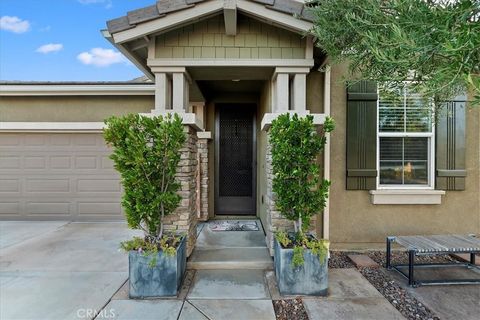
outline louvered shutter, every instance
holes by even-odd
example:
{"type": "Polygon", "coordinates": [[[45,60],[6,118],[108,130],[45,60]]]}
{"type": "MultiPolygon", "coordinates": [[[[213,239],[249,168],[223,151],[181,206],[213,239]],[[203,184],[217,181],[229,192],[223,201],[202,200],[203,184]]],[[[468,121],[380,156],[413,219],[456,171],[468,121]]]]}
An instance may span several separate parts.
{"type": "Polygon", "coordinates": [[[378,98],[376,82],[368,81],[359,81],[348,86],[347,91],[347,165],[346,189],[350,190],[369,190],[376,189],[376,182],[377,170],[376,166],[377,130],[377,100],[378,98]]]}
{"type": "Polygon", "coordinates": [[[466,96],[458,96],[453,100],[445,103],[445,105],[439,113],[436,129],[436,189],[443,190],[464,190],[466,173],[465,158],[466,101],[466,96]]]}

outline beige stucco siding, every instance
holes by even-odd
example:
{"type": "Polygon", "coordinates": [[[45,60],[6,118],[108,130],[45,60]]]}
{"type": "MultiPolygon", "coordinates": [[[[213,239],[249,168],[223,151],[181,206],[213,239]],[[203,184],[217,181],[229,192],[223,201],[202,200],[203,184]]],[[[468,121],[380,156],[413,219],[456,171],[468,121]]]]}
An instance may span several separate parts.
{"type": "Polygon", "coordinates": [[[7,122],[28,122],[32,121],[39,122],[102,122],[106,118],[113,115],[121,115],[129,113],[133,113],[150,112],[154,107],[154,95],[150,96],[38,96],[24,97],[20,96],[6,97],[7,96],[0,97],[0,121],[7,122]]]}
{"type": "Polygon", "coordinates": [[[264,228],[267,228],[267,205],[266,201],[267,197],[267,187],[266,164],[266,150],[268,138],[268,134],[261,129],[261,122],[265,113],[271,112],[271,86],[269,81],[266,81],[261,94],[258,108],[257,121],[257,215],[261,220],[264,228]]]}
{"type": "Polygon", "coordinates": [[[212,18],[177,29],[156,37],[156,58],[167,58],[171,59],[194,58],[239,59],[304,59],[306,42],[302,36],[286,30],[277,28],[238,14],[237,36],[226,36],[223,16],[219,15],[212,18]]]}
{"type": "Polygon", "coordinates": [[[480,108],[467,109],[466,156],[467,177],[465,191],[447,191],[440,205],[371,205],[369,191],[347,191],[345,187],[346,161],[346,92],[341,80],[346,68],[332,67],[332,80],[331,103],[332,115],[336,122],[336,130],[332,133],[331,146],[331,176],[332,184],[330,196],[330,230],[331,240],[334,244],[349,243],[346,247],[352,248],[351,243],[384,242],[386,235],[469,233],[480,233],[480,108]]]}

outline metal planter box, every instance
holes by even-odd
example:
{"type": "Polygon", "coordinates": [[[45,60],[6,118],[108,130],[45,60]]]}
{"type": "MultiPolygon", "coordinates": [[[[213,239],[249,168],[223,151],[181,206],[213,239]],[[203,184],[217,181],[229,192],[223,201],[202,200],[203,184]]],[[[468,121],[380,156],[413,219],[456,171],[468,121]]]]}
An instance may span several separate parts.
{"type": "Polygon", "coordinates": [[[304,257],[305,261],[304,265],[294,268],[292,265],[293,249],[283,249],[275,238],[274,247],[274,261],[276,277],[279,290],[282,295],[301,295],[326,296],[328,292],[328,259],[326,256],[320,261],[319,256],[312,254],[309,249],[305,249],[304,257]]]}
{"type": "Polygon", "coordinates": [[[129,298],[146,298],[170,296],[176,296],[183,280],[186,269],[186,239],[184,236],[178,247],[176,256],[168,256],[160,252],[157,255],[157,263],[153,268],[148,265],[153,256],[145,256],[141,253],[134,251],[129,251],[129,298]]]}

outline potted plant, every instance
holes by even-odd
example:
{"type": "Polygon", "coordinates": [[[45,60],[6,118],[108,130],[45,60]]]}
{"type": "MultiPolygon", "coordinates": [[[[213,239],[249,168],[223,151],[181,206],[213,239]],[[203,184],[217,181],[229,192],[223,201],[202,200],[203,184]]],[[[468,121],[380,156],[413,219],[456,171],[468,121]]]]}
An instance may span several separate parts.
{"type": "Polygon", "coordinates": [[[312,217],[322,211],[325,206],[330,182],[320,177],[320,171],[318,163],[318,157],[326,142],[325,133],[334,130],[334,121],[328,117],[323,124],[322,130],[319,134],[313,122],[313,115],[300,118],[296,115],[283,114],[273,121],[269,134],[271,149],[273,176],[273,183],[272,188],[275,195],[275,204],[282,216],[293,222],[294,230],[284,230],[276,232],[274,243],[274,258],[276,277],[280,292],[285,295],[326,295],[328,288],[328,241],[319,239],[312,234],[308,232],[312,217]]]}
{"type": "Polygon", "coordinates": [[[129,253],[129,298],[138,298],[168,296],[176,295],[182,282],[186,267],[186,246],[185,235],[164,232],[163,219],[178,207],[180,200],[178,193],[180,186],[175,177],[180,158],[180,151],[186,140],[181,118],[176,115],[149,117],[131,114],[123,117],[111,117],[105,121],[104,137],[107,143],[114,148],[110,157],[113,161],[115,168],[120,174],[124,191],[122,202],[129,228],[143,230],[143,237],[137,237],[121,243],[121,247],[129,253]]]}

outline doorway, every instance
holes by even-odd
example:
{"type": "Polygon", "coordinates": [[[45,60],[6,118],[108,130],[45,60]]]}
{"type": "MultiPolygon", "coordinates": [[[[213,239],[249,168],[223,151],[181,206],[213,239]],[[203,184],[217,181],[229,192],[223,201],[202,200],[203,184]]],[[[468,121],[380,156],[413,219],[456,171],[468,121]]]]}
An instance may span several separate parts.
{"type": "Polygon", "coordinates": [[[256,104],[221,103],[215,105],[216,114],[215,121],[215,210],[216,215],[256,215],[256,104]]]}

